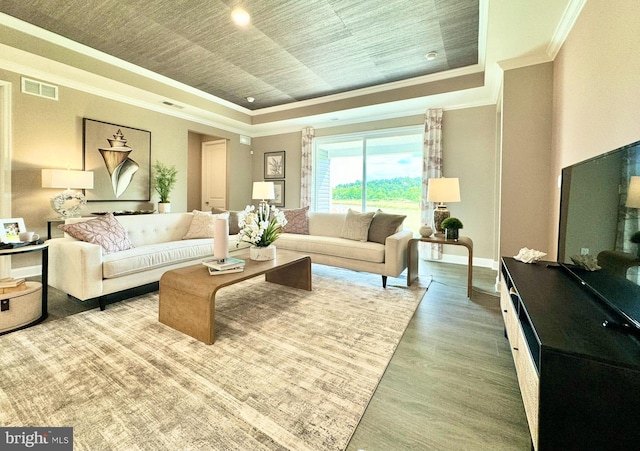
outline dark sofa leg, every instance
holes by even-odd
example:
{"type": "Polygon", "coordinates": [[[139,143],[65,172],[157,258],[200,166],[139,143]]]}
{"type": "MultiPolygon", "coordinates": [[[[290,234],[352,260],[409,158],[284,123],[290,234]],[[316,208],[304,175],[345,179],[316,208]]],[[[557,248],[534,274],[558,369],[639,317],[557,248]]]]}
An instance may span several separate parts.
{"type": "Polygon", "coordinates": [[[384,276],[383,274],[382,279],[382,284],[383,288],[386,288],[387,282],[387,276],[384,276]]]}
{"type": "Polygon", "coordinates": [[[100,296],[98,300],[99,302],[100,310],[103,311],[105,310],[106,306],[105,300],[104,296],[100,296]]]}

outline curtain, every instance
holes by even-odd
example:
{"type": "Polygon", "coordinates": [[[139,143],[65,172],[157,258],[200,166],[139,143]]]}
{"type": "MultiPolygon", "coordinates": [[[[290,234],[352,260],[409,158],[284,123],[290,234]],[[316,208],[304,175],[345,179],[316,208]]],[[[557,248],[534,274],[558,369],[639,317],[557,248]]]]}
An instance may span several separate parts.
{"type": "Polygon", "coordinates": [[[311,205],[312,199],[312,158],[313,142],[315,131],[312,127],[307,127],[302,130],[302,144],[301,167],[301,184],[300,207],[303,208],[311,205]]]}
{"type": "MultiPolygon", "coordinates": [[[[442,124],[443,108],[428,109],[425,116],[423,143],[423,160],[422,183],[421,210],[421,220],[423,224],[430,224],[433,228],[433,212],[436,206],[435,203],[431,203],[427,202],[428,181],[431,178],[437,178],[442,176],[442,124]]],[[[436,259],[442,259],[442,245],[425,243],[420,243],[420,248],[423,258],[436,259]]]]}

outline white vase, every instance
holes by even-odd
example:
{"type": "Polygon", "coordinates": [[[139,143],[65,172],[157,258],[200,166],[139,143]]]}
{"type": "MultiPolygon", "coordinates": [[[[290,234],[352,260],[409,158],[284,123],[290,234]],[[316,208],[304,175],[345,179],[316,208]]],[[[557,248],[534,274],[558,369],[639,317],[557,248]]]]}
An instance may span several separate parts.
{"type": "Polygon", "coordinates": [[[166,203],[160,202],[158,204],[158,212],[161,213],[170,213],[171,211],[171,203],[167,202],[166,203]]]}
{"type": "Polygon", "coordinates": [[[265,247],[251,246],[250,249],[250,259],[258,261],[266,261],[275,259],[276,255],[276,248],[273,244],[265,247]]]}

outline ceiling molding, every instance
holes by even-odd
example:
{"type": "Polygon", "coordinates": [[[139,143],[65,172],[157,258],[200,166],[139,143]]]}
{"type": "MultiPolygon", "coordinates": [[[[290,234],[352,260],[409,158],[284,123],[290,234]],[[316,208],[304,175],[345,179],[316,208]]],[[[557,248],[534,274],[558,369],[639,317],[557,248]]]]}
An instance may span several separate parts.
{"type": "Polygon", "coordinates": [[[550,58],[554,60],[576,22],[587,0],[571,0],[565,10],[546,51],[550,58]]]}

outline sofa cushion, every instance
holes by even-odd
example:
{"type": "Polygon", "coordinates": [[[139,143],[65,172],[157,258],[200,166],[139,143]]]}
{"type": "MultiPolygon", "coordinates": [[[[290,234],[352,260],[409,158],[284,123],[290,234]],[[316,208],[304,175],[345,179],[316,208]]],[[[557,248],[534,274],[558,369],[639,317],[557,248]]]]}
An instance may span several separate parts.
{"type": "Polygon", "coordinates": [[[177,241],[146,245],[132,249],[108,255],[103,258],[103,278],[115,278],[173,264],[197,259],[203,257],[211,256],[213,252],[213,241],[210,237],[206,239],[195,239],[183,241],[177,241]]]}
{"type": "Polygon", "coordinates": [[[385,213],[378,209],[374,216],[369,227],[368,236],[368,241],[385,244],[386,238],[396,232],[402,224],[407,215],[398,215],[385,213]]]}
{"type": "Polygon", "coordinates": [[[103,249],[105,255],[130,249],[134,247],[129,239],[125,229],[111,213],[82,222],[78,222],[70,224],[65,224],[57,226],[62,230],[74,238],[87,242],[100,245],[103,249]]]}
{"type": "Polygon", "coordinates": [[[361,213],[351,209],[349,209],[345,218],[340,236],[347,239],[361,241],[367,241],[368,235],[369,227],[374,215],[374,212],[361,213]]]}
{"type": "Polygon", "coordinates": [[[385,246],[378,243],[362,241],[358,241],[335,237],[282,233],[274,244],[277,248],[290,250],[302,253],[315,254],[321,254],[336,257],[358,260],[375,263],[383,263],[385,260],[385,246]]]}
{"type": "Polygon", "coordinates": [[[282,231],[285,233],[304,234],[309,235],[309,219],[308,214],[309,206],[297,209],[285,209],[281,210],[284,214],[287,223],[282,231]]]}
{"type": "Polygon", "coordinates": [[[208,212],[204,212],[196,210],[193,210],[193,217],[188,231],[182,239],[214,238],[215,230],[215,223],[217,218],[228,218],[228,213],[214,214],[208,212]]]}
{"type": "Polygon", "coordinates": [[[212,206],[212,213],[215,214],[229,213],[229,234],[234,235],[238,234],[240,230],[238,222],[239,221],[238,214],[240,212],[234,211],[229,211],[222,209],[217,208],[212,206]]]}

